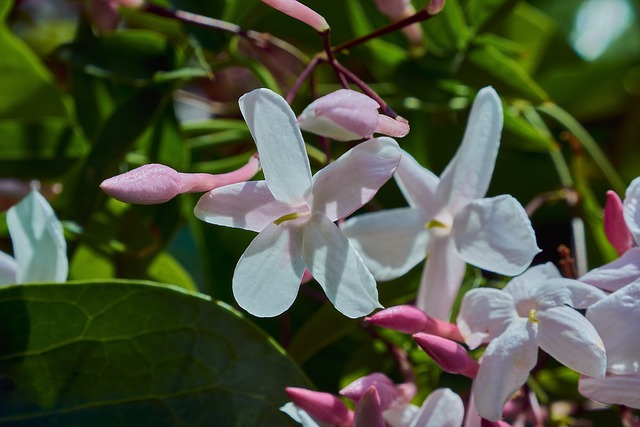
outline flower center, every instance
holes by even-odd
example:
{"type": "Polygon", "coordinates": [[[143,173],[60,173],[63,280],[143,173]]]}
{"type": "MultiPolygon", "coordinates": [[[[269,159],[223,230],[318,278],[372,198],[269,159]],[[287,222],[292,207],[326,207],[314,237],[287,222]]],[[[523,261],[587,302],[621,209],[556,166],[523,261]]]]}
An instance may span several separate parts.
{"type": "Polygon", "coordinates": [[[301,212],[293,212],[282,216],[273,221],[274,225],[279,225],[287,221],[289,221],[302,217],[306,217],[311,215],[311,211],[305,211],[301,212]]]}
{"type": "Polygon", "coordinates": [[[444,236],[448,235],[451,231],[453,219],[451,216],[445,213],[441,213],[433,217],[434,218],[429,221],[425,224],[425,228],[437,236],[444,236]]]}
{"type": "Polygon", "coordinates": [[[536,317],[536,313],[538,312],[534,309],[531,309],[529,312],[528,318],[530,322],[534,323],[538,323],[539,321],[536,317]]]}

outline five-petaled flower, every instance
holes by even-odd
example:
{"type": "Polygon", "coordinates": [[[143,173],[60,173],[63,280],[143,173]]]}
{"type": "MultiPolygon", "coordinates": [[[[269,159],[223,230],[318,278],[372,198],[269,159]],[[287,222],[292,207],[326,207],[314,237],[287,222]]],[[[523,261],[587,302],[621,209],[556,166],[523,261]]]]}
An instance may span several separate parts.
{"type": "Polygon", "coordinates": [[[503,118],[502,108],[499,97],[492,88],[483,88],[474,102],[462,144],[440,178],[421,166],[407,153],[403,153],[395,178],[410,207],[394,209],[357,216],[347,221],[343,227],[343,232],[360,252],[372,273],[378,280],[391,280],[404,274],[428,255],[417,299],[416,305],[432,317],[447,319],[464,276],[465,262],[487,270],[507,275],[521,274],[540,250],[537,246],[534,232],[523,208],[516,199],[508,195],[484,198],[492,175],[499,145],[503,118]]]}
{"type": "Polygon", "coordinates": [[[200,199],[195,209],[196,216],[209,223],[245,229],[259,232],[239,260],[234,273],[232,286],[235,298],[239,305],[255,316],[266,317],[279,315],[290,307],[295,300],[306,266],[324,290],[330,300],[341,313],[352,318],[363,316],[380,307],[375,281],[360,256],[333,222],[350,214],[368,202],[382,185],[392,176],[400,160],[401,152],[396,142],[389,138],[372,139],[358,145],[312,177],[303,139],[293,111],[282,97],[266,89],[258,89],[243,96],[239,101],[241,110],[256,143],[266,181],[253,181],[234,184],[212,190],[200,199]]]}
{"type": "Polygon", "coordinates": [[[464,295],[457,321],[460,331],[469,347],[473,349],[484,343],[489,343],[482,359],[473,387],[473,394],[478,412],[482,417],[494,421],[499,419],[505,402],[527,380],[530,370],[536,365],[538,346],[557,360],[577,372],[597,378],[604,378],[607,363],[603,341],[594,327],[584,316],[573,308],[584,309],[604,298],[606,294],[595,287],[570,279],[562,278],[556,267],[548,263],[531,268],[521,275],[513,279],[501,290],[490,288],[473,289],[464,295]]]}

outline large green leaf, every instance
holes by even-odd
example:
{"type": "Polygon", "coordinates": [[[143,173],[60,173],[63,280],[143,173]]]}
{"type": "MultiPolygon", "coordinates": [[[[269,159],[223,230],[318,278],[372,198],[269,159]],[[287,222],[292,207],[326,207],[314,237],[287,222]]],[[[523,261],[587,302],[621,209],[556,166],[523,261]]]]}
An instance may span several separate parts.
{"type": "Polygon", "coordinates": [[[45,117],[67,117],[67,111],[60,93],[56,88],[52,77],[34,53],[19,39],[9,30],[4,21],[5,16],[9,11],[13,2],[9,1],[0,2],[0,59],[0,76],[0,118],[26,118],[31,119],[45,117]]]}
{"type": "Polygon", "coordinates": [[[143,282],[89,282],[54,284],[17,285],[0,289],[0,322],[3,326],[0,333],[0,424],[7,426],[108,426],[119,425],[142,426],[230,426],[249,425],[272,426],[287,425],[287,417],[277,410],[286,400],[284,386],[309,386],[299,370],[277,345],[234,310],[203,295],[143,282]]]}

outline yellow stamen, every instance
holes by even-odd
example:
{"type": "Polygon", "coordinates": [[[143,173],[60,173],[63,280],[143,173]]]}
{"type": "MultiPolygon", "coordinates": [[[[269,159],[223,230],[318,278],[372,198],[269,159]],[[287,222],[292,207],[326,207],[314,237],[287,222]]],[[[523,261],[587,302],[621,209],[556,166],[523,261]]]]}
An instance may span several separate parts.
{"type": "Polygon", "coordinates": [[[434,219],[425,224],[425,228],[428,229],[436,227],[441,228],[447,228],[447,225],[435,219],[434,219]]]}
{"type": "Polygon", "coordinates": [[[528,318],[530,322],[537,323],[540,321],[536,318],[536,311],[535,309],[531,309],[529,312],[528,318]]]}
{"type": "Polygon", "coordinates": [[[294,213],[287,214],[273,221],[275,225],[279,225],[284,222],[295,219],[301,216],[299,212],[292,212],[294,213]]]}

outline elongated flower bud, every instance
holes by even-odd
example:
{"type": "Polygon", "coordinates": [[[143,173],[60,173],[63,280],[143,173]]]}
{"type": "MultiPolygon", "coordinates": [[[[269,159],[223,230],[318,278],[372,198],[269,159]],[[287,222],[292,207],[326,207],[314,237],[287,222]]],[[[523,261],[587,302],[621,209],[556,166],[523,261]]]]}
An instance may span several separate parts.
{"type": "Polygon", "coordinates": [[[305,411],[314,418],[319,421],[342,426],[349,426],[353,421],[353,414],[339,398],[329,393],[313,391],[301,388],[287,387],[285,390],[288,396],[294,404],[305,411]]]}
{"type": "Polygon", "coordinates": [[[604,228],[607,238],[617,251],[620,256],[632,247],[633,239],[632,235],[624,219],[623,208],[623,204],[619,196],[613,191],[608,191],[604,212],[604,228]]]}
{"type": "Polygon", "coordinates": [[[421,332],[439,336],[460,342],[465,342],[455,324],[431,317],[416,307],[408,305],[401,305],[388,308],[380,311],[369,317],[365,318],[366,321],[375,325],[408,334],[414,334],[421,332]]]}
{"type": "Polygon", "coordinates": [[[479,367],[479,363],[469,355],[465,349],[459,344],[450,340],[433,335],[423,333],[413,335],[414,339],[423,350],[446,372],[464,375],[473,379],[476,377],[479,367]]]}
{"type": "Polygon", "coordinates": [[[225,174],[214,175],[201,173],[195,174],[180,173],[167,166],[159,164],[148,164],[125,173],[105,180],[100,186],[108,195],[126,203],[139,204],[157,204],[167,202],[179,194],[194,192],[204,192],[222,186],[251,179],[260,169],[259,158],[255,154],[244,167],[225,174]]]}
{"type": "Polygon", "coordinates": [[[395,137],[405,136],[409,130],[409,125],[404,121],[395,120],[377,113],[379,106],[377,102],[364,94],[352,90],[342,89],[319,98],[307,107],[298,118],[298,123],[301,129],[339,141],[347,141],[359,139],[368,139],[376,132],[395,137]]]}
{"type": "Polygon", "coordinates": [[[322,33],[330,29],[330,27],[324,17],[305,5],[295,0],[261,0],[266,4],[293,18],[298,20],[312,27],[317,31],[322,33]]]}
{"type": "Polygon", "coordinates": [[[377,390],[380,404],[383,410],[387,410],[398,397],[398,393],[395,384],[386,375],[379,373],[374,373],[357,379],[342,389],[339,393],[356,403],[359,402],[371,387],[375,387],[377,390]]]}
{"type": "Polygon", "coordinates": [[[353,427],[384,427],[386,426],[383,415],[383,411],[377,389],[375,386],[371,386],[364,394],[356,406],[353,427]]]}

